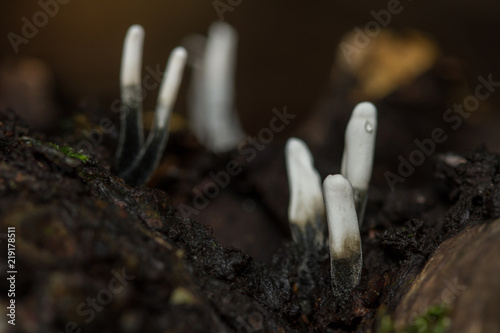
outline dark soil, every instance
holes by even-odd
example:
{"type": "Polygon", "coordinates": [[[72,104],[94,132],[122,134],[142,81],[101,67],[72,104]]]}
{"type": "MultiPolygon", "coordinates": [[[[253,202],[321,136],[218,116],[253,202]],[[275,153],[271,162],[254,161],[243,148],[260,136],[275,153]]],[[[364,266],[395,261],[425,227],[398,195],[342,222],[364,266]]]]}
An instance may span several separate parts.
{"type": "MultiPolygon", "coordinates": [[[[16,332],[87,332],[364,332],[376,329],[381,310],[393,312],[417,275],[440,244],[470,226],[487,223],[500,215],[500,157],[481,148],[461,156],[452,154],[434,154],[424,166],[424,175],[401,185],[392,193],[380,176],[384,170],[392,170],[388,151],[378,158],[378,177],[371,188],[365,221],[361,230],[363,249],[363,266],[361,282],[353,291],[348,304],[340,304],[332,295],[329,257],[320,254],[304,258],[302,251],[289,240],[286,217],[286,208],[288,197],[282,144],[269,145],[250,164],[237,152],[217,156],[207,153],[187,134],[177,133],[170,139],[168,151],[179,158],[176,164],[182,172],[174,176],[156,176],[151,185],[164,190],[147,187],[130,187],[110,172],[113,150],[112,138],[97,149],[87,163],[66,155],[48,143],[65,144],[79,141],[76,136],[48,137],[31,130],[10,111],[2,111],[0,119],[0,218],[3,233],[10,226],[16,227],[16,332]],[[219,206],[214,205],[203,214],[218,206],[214,219],[226,227],[227,215],[244,198],[251,198],[262,212],[263,220],[242,224],[265,239],[265,247],[256,256],[259,260],[237,248],[224,247],[213,237],[211,228],[194,220],[184,218],[176,211],[177,203],[191,200],[191,186],[204,187],[210,180],[206,175],[211,170],[221,170],[233,159],[240,163],[242,171],[218,197],[219,206]]],[[[330,138],[328,147],[312,146],[313,153],[333,149],[338,153],[316,159],[322,176],[338,168],[342,140],[338,138],[330,138]]],[[[399,109],[397,94],[380,104],[380,110],[399,109]]],[[[391,113],[386,111],[380,122],[390,125],[391,113]]],[[[7,271],[7,262],[2,255],[1,263],[2,271],[7,271]]],[[[381,144],[387,144],[386,132],[381,132],[381,144]]],[[[244,234],[246,229],[232,231],[228,235],[244,234]]],[[[7,304],[6,293],[1,293],[2,304],[7,304]]],[[[245,216],[233,216],[231,221],[249,218],[245,216]]],[[[425,117],[416,106],[414,112],[420,117],[425,117]]],[[[3,280],[1,289],[8,290],[8,283],[3,280]]],[[[408,138],[419,131],[414,127],[408,138]]],[[[335,127],[345,127],[340,120],[335,127]]],[[[425,123],[432,128],[436,123],[425,123]]]]}

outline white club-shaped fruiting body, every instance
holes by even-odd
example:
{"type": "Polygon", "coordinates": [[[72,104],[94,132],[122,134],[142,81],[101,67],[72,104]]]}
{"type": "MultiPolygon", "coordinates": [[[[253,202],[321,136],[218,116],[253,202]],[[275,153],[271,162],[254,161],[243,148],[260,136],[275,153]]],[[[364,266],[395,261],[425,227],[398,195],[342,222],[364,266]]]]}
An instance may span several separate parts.
{"type": "Polygon", "coordinates": [[[361,241],[357,216],[354,202],[353,189],[349,181],[341,175],[330,175],[324,180],[323,187],[329,237],[329,246],[331,265],[331,275],[333,292],[336,297],[337,302],[342,305],[347,303],[350,294],[352,290],[359,282],[361,274],[362,264],[362,254],[361,241]]]}
{"type": "Polygon", "coordinates": [[[125,37],[122,56],[120,79],[120,83],[121,87],[134,86],[141,85],[141,75],[142,61],[143,45],[145,33],[142,26],[136,24],[129,28],[125,37]]]}
{"type": "Polygon", "coordinates": [[[181,82],[187,58],[187,53],[185,49],[181,47],[177,47],[172,51],[167,64],[165,73],[160,87],[154,121],[149,135],[145,143],[129,168],[123,172],[122,177],[128,184],[135,185],[145,184],[150,178],[160,161],[168,139],[168,125],[171,114],[174,107],[178,92],[181,82]]]}
{"type": "Polygon", "coordinates": [[[167,125],[175,103],[182,80],[184,70],[187,59],[187,51],[182,47],[177,47],[172,51],[168,60],[165,73],[163,78],[158,97],[157,106],[155,112],[155,121],[158,128],[163,129],[168,132],[167,125]]]}
{"type": "Polygon", "coordinates": [[[313,165],[313,158],[307,146],[302,140],[295,138],[291,138],[287,141],[285,149],[287,174],[290,191],[290,201],[288,211],[291,232],[294,242],[303,246],[306,251],[318,251],[323,249],[326,245],[326,234],[325,211],[321,183],[321,179],[319,174],[313,165]]]}
{"type": "Polygon", "coordinates": [[[216,22],[210,26],[201,61],[194,62],[193,67],[192,98],[190,116],[191,127],[201,143],[216,153],[223,153],[235,148],[244,136],[235,107],[234,96],[234,86],[238,35],[234,28],[225,22],[216,22]]]}
{"type": "Polygon", "coordinates": [[[122,105],[121,108],[121,128],[119,138],[118,148],[116,154],[115,168],[118,173],[122,172],[129,167],[131,162],[138,154],[143,144],[144,140],[142,116],[142,92],[141,85],[142,81],[141,77],[142,57],[144,37],[145,33],[143,27],[139,25],[133,25],[128,30],[124,41],[120,75],[120,84],[122,105]]]}
{"type": "Polygon", "coordinates": [[[358,215],[359,224],[361,225],[363,219],[370,179],[372,175],[375,143],[377,128],[377,109],[371,102],[362,102],[355,107],[347,126],[345,134],[345,143],[341,167],[341,174],[349,180],[354,190],[354,198],[358,215]]]}
{"type": "Polygon", "coordinates": [[[148,181],[156,168],[162,156],[168,137],[168,124],[175,102],[181,82],[187,57],[187,51],[181,47],[174,49],[169,58],[165,74],[160,87],[154,121],[146,142],[144,142],[142,119],[142,80],[141,76],[142,58],[142,52],[144,37],[144,29],[139,25],[134,25],[129,28],[125,38],[123,50],[120,78],[121,97],[122,99],[120,136],[115,161],[115,171],[130,185],[143,185],[148,181]]]}

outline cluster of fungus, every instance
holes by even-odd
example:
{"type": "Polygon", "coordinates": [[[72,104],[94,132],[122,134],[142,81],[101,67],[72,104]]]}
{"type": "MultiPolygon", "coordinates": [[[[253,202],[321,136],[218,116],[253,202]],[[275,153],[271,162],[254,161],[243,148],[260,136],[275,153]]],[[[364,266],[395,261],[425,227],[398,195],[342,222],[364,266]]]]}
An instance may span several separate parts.
{"type": "MultiPolygon", "coordinates": [[[[121,128],[115,160],[115,172],[129,184],[135,186],[146,184],[159,163],[167,143],[169,130],[168,125],[180,86],[188,54],[185,48],[177,47],[171,52],[160,89],[153,123],[148,139],[144,142],[142,115],[142,93],[141,78],[142,52],[144,37],[144,29],[139,25],[133,25],[128,30],[124,43],[120,79],[122,105],[121,112],[121,128]]],[[[196,40],[202,49],[201,54],[191,61],[193,69],[193,83],[191,88],[190,121],[191,129],[200,142],[215,153],[222,153],[233,149],[244,136],[237,114],[234,108],[233,93],[237,38],[237,32],[229,25],[218,21],[210,27],[207,40],[202,36],[196,40]]]]}
{"type": "MultiPolygon", "coordinates": [[[[352,289],[359,283],[362,265],[362,255],[360,233],[359,229],[363,219],[372,170],[377,124],[377,111],[374,105],[365,101],[354,108],[345,133],[345,145],[341,165],[341,174],[329,175],[321,184],[321,178],[314,166],[313,157],[306,144],[301,139],[291,138],[287,141],[285,151],[287,172],[290,190],[290,202],[288,212],[292,239],[306,254],[330,252],[331,282],[334,294],[340,303],[345,303],[352,289]]],[[[114,169],[128,184],[136,186],[147,183],[162,157],[168,138],[168,124],[176,98],[187,59],[187,51],[180,46],[171,53],[160,89],[154,120],[149,136],[145,142],[142,125],[142,97],[141,76],[142,50],[144,31],[140,25],[134,25],[128,30],[124,44],[121,72],[121,95],[122,101],[121,128],[114,169]]],[[[207,148],[216,153],[222,153],[235,148],[244,135],[234,105],[234,75],[237,39],[237,32],[226,23],[218,22],[210,27],[208,37],[196,36],[191,38],[201,51],[196,55],[190,55],[193,75],[190,106],[190,126],[193,133],[207,148]]]]}
{"type": "Polygon", "coordinates": [[[285,146],[286,161],[290,192],[290,203],[288,213],[293,241],[306,250],[306,255],[323,252],[328,238],[333,293],[341,304],[345,303],[352,289],[359,283],[362,266],[362,253],[359,227],[363,220],[368,188],[372,172],[377,122],[377,111],[374,105],[368,102],[362,102],[354,108],[345,133],[345,145],[341,166],[341,174],[328,175],[321,186],[320,174],[314,168],[312,155],[304,142],[296,138],[290,138],[285,146]]]}
{"type": "Polygon", "coordinates": [[[128,183],[132,185],[140,185],[147,182],[158,165],[163,154],[168,138],[168,124],[176,99],[187,57],[187,52],[183,47],[174,48],[168,60],[165,74],[160,87],[153,125],[145,143],[142,124],[142,88],[141,84],[142,48],[144,37],[144,29],[138,25],[130,27],[125,38],[120,79],[122,104],[121,117],[121,128],[115,162],[115,172],[128,183]]]}

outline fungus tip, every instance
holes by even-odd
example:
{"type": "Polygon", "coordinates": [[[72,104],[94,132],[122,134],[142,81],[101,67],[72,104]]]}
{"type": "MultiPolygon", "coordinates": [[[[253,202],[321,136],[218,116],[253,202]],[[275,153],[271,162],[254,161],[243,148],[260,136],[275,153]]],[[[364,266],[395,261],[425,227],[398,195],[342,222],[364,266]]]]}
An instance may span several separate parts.
{"type": "Polygon", "coordinates": [[[143,44],[145,32],[141,25],[136,24],[131,26],[128,30],[125,39],[122,57],[120,81],[122,87],[141,85],[141,72],[142,60],[143,44]]]}
{"type": "Polygon", "coordinates": [[[187,58],[187,51],[182,47],[176,47],[171,53],[168,60],[158,99],[158,105],[156,113],[158,121],[158,127],[164,128],[168,122],[168,118],[174,105],[182,79],[183,73],[187,58]]]}
{"type": "Polygon", "coordinates": [[[371,102],[362,102],[357,104],[353,111],[347,126],[345,134],[345,143],[341,166],[341,174],[345,176],[349,181],[354,189],[354,197],[360,225],[363,220],[368,188],[372,173],[377,127],[377,109],[371,102]]]}
{"type": "Polygon", "coordinates": [[[326,245],[326,232],[325,211],[321,186],[321,179],[317,171],[313,165],[313,157],[307,146],[302,140],[295,138],[291,138],[287,141],[285,149],[287,173],[290,190],[290,202],[288,212],[292,237],[295,242],[303,246],[306,250],[313,251],[318,251],[323,249],[326,245]]]}

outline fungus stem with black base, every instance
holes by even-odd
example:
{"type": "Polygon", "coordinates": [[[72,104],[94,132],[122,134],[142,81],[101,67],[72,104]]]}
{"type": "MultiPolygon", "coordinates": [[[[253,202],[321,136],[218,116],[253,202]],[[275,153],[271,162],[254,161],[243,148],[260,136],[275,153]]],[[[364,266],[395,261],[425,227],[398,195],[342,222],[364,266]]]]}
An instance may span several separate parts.
{"type": "Polygon", "coordinates": [[[290,192],[290,201],[288,210],[288,214],[291,232],[293,240],[307,251],[319,251],[326,247],[326,232],[325,211],[321,183],[321,179],[319,174],[313,165],[313,157],[307,146],[303,141],[296,138],[291,138],[287,141],[285,149],[287,173],[290,192]]]}
{"type": "Polygon", "coordinates": [[[362,264],[362,252],[359,228],[355,207],[352,187],[348,180],[341,175],[330,175],[325,180],[323,184],[324,195],[329,235],[329,244],[331,267],[331,279],[333,291],[337,303],[342,307],[348,304],[350,294],[352,290],[359,282],[361,274],[362,264]]]}
{"type": "Polygon", "coordinates": [[[325,219],[325,209],[321,184],[321,177],[313,165],[313,157],[307,146],[302,140],[295,138],[289,138],[285,146],[286,164],[290,195],[288,214],[292,239],[297,244],[302,256],[297,272],[299,278],[298,291],[304,313],[309,313],[312,308],[310,302],[310,294],[316,285],[315,272],[320,268],[322,261],[328,258],[327,244],[327,227],[325,219]]]}
{"type": "Polygon", "coordinates": [[[122,56],[120,79],[120,84],[122,104],[121,109],[121,128],[115,162],[115,170],[119,174],[129,167],[131,162],[135,159],[143,145],[144,139],[142,121],[142,101],[141,76],[142,57],[144,36],[144,29],[139,25],[134,25],[129,28],[125,38],[122,56]]]}
{"type": "Polygon", "coordinates": [[[362,102],[355,107],[347,126],[345,134],[345,144],[341,166],[341,174],[349,180],[353,187],[354,191],[354,198],[359,224],[361,225],[363,220],[367,199],[367,194],[372,173],[377,127],[377,111],[374,105],[368,102],[362,102]]]}
{"type": "Polygon", "coordinates": [[[185,49],[181,47],[177,47],[172,52],[169,58],[165,74],[160,89],[157,105],[155,112],[155,118],[148,138],[130,167],[122,174],[122,178],[129,184],[135,186],[147,183],[160,161],[168,139],[168,124],[176,99],[181,82],[184,69],[187,57],[187,53],[185,49]]]}

